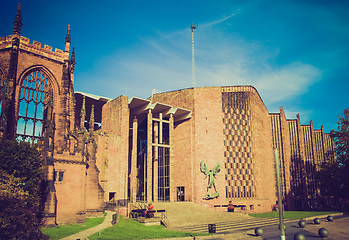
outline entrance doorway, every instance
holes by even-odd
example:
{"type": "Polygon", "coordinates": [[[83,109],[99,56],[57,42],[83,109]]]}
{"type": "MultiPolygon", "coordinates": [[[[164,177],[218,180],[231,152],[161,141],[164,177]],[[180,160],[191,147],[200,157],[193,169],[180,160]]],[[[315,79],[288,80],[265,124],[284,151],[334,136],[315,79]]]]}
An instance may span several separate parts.
{"type": "Polygon", "coordinates": [[[181,187],[177,187],[177,201],[185,201],[185,187],[183,186],[179,186],[181,187]]]}
{"type": "Polygon", "coordinates": [[[115,202],[115,196],[116,192],[109,192],[109,201],[111,201],[115,202]]]}

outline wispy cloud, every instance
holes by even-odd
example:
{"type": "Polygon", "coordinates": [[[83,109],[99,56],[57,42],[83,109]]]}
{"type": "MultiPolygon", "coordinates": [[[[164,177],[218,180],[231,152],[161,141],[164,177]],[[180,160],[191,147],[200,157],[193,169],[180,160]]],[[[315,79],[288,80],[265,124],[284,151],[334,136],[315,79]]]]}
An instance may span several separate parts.
{"type": "Polygon", "coordinates": [[[200,27],[204,28],[206,27],[210,27],[216,24],[218,24],[227,20],[235,16],[239,13],[240,9],[236,10],[235,12],[228,16],[221,19],[206,23],[200,25],[200,27]]]}
{"type": "Polygon", "coordinates": [[[295,96],[305,93],[308,89],[315,81],[320,79],[321,74],[320,70],[311,65],[299,62],[295,62],[284,66],[279,69],[273,69],[269,71],[264,72],[262,76],[255,82],[255,87],[266,96],[266,102],[271,104],[276,102],[280,102],[284,100],[287,100],[295,96]]]}

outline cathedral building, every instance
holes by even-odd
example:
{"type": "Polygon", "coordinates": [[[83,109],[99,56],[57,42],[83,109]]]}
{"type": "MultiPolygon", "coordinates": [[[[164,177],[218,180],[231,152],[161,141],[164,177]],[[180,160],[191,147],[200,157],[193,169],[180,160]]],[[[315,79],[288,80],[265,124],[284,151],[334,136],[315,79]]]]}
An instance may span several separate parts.
{"type": "Polygon", "coordinates": [[[71,47],[70,26],[68,25],[64,50],[59,50],[21,36],[21,9],[19,5],[15,19],[13,35],[0,38],[0,137],[29,142],[41,150],[45,168],[45,178],[49,184],[49,193],[46,205],[46,224],[54,224],[83,221],[88,216],[100,215],[109,203],[116,203],[122,214],[127,215],[131,205],[137,202],[161,202],[190,201],[217,211],[227,209],[220,207],[231,200],[245,212],[268,212],[276,201],[276,181],[274,149],[278,152],[281,172],[283,200],[289,210],[300,209],[317,209],[327,205],[329,200],[319,193],[315,173],[320,164],[334,159],[333,151],[334,147],[333,139],[321,129],[314,129],[312,121],[307,125],[301,125],[299,115],[294,119],[286,119],[283,109],[278,113],[269,113],[256,89],[251,86],[226,86],[191,88],[155,94],[147,99],[123,96],[112,99],[81,92],[74,91],[75,51],[71,47]]]}

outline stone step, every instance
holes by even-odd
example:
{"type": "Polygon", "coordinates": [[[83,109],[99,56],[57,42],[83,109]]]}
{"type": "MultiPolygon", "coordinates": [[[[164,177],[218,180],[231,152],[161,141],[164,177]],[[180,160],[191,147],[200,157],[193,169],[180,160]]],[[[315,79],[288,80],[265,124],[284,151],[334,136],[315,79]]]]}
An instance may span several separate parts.
{"type": "MultiPolygon", "coordinates": [[[[274,218],[256,218],[249,221],[237,222],[238,221],[225,222],[214,222],[210,223],[216,225],[216,233],[231,233],[231,232],[244,230],[253,229],[257,227],[261,227],[273,225],[277,225],[279,220],[274,218]]],[[[198,232],[207,233],[208,231],[208,224],[199,224],[195,225],[178,227],[171,228],[171,229],[179,231],[192,232],[198,232]]],[[[291,222],[295,220],[293,220],[285,220],[285,222],[291,222]]]]}
{"type": "Polygon", "coordinates": [[[159,217],[146,218],[144,217],[140,217],[133,219],[141,223],[142,223],[147,226],[154,225],[160,225],[161,223],[161,218],[159,217]]]}

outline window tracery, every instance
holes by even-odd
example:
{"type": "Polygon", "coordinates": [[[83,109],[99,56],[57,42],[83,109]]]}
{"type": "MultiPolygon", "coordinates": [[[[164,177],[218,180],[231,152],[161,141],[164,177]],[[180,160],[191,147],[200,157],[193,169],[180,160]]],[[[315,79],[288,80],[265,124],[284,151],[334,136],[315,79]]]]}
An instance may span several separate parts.
{"type": "Polygon", "coordinates": [[[44,109],[47,104],[51,94],[48,93],[52,90],[48,77],[45,74],[41,69],[34,69],[27,73],[24,78],[21,84],[19,100],[18,120],[17,125],[17,140],[22,141],[30,142],[35,144],[42,136],[43,129],[44,123],[44,109]]]}

